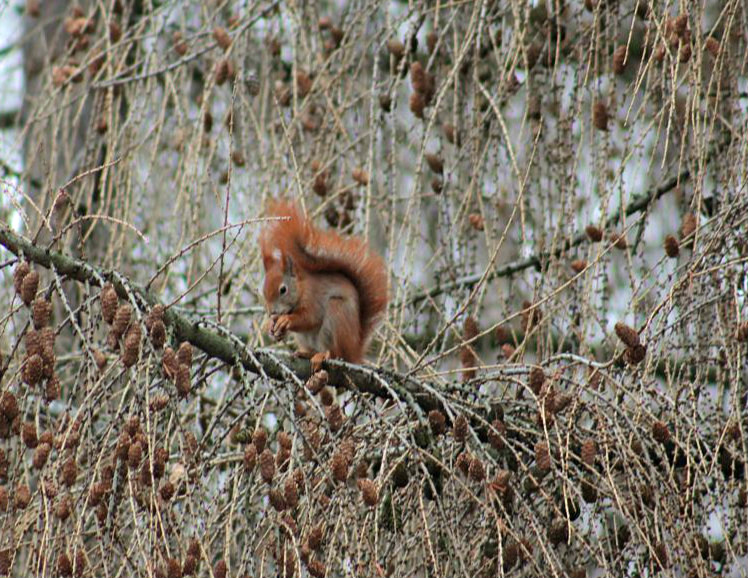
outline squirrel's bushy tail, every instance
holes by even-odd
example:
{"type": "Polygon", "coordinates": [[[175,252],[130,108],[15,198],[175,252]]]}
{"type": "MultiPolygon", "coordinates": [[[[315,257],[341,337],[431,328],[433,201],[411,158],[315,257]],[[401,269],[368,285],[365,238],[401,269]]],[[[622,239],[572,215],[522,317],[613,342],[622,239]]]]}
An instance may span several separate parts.
{"type": "Polygon", "coordinates": [[[386,307],[388,300],[387,273],[383,258],[370,250],[365,242],[357,238],[344,238],[334,232],[319,230],[300,213],[296,205],[283,201],[272,203],[268,215],[274,217],[287,217],[287,219],[270,222],[263,230],[260,237],[260,246],[266,270],[276,254],[290,255],[295,264],[303,271],[314,273],[338,273],[349,279],[356,289],[359,297],[361,340],[365,348],[386,307]]]}

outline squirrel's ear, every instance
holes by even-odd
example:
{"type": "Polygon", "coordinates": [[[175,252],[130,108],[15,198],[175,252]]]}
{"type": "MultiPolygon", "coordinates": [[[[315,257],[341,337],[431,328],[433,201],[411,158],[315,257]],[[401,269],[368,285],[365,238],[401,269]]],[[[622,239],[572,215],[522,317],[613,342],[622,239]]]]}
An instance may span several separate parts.
{"type": "Polygon", "coordinates": [[[290,256],[285,256],[285,265],[284,269],[286,274],[289,276],[294,277],[295,275],[295,268],[293,262],[293,261],[290,256]]]}

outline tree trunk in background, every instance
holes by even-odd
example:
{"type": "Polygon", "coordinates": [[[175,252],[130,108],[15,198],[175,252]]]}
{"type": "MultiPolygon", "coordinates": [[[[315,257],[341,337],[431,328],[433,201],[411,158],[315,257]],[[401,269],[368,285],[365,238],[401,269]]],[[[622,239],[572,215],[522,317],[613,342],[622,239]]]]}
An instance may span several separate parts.
{"type": "MultiPolygon", "coordinates": [[[[91,155],[87,134],[91,129],[91,113],[93,100],[85,94],[89,91],[87,79],[79,83],[68,83],[61,88],[55,87],[53,80],[57,68],[74,62],[75,56],[70,56],[73,39],[65,30],[65,19],[71,17],[74,8],[79,7],[87,16],[90,12],[90,2],[72,2],[68,0],[41,0],[38,17],[26,14],[24,18],[24,36],[34,38],[33,42],[23,42],[24,95],[21,116],[21,126],[25,131],[23,143],[24,182],[27,193],[45,217],[49,215],[52,232],[44,223],[44,218],[36,211],[27,211],[31,227],[26,233],[30,235],[39,231],[38,241],[46,245],[52,240],[53,234],[70,221],[70,212],[86,213],[86,206],[75,206],[79,184],[65,190],[74,203],[59,205],[59,209],[51,210],[60,188],[79,172],[89,169],[90,165],[85,159],[91,155]],[[67,107],[62,114],[51,114],[61,107],[67,107]],[[61,90],[65,96],[56,95],[61,90]]],[[[96,258],[98,248],[105,246],[104,232],[100,229],[89,238],[85,250],[80,245],[80,235],[74,234],[67,245],[57,248],[68,253],[80,256],[84,254],[96,258]]],[[[66,296],[70,306],[74,311],[80,302],[78,286],[65,286],[66,296]]],[[[59,319],[65,315],[58,300],[55,313],[59,319]]]]}
{"type": "MultiPolygon", "coordinates": [[[[69,180],[78,166],[85,143],[85,136],[89,127],[90,101],[79,98],[87,91],[85,82],[61,89],[69,91],[62,106],[68,105],[68,111],[62,120],[56,115],[49,114],[53,108],[61,106],[60,101],[51,100],[52,91],[60,90],[53,87],[51,78],[55,68],[65,64],[70,38],[63,26],[65,18],[70,16],[72,5],[79,6],[85,11],[88,3],[71,2],[67,0],[45,0],[39,3],[39,17],[32,17],[27,14],[24,18],[24,35],[33,37],[35,41],[23,43],[24,77],[25,91],[22,109],[22,126],[27,128],[24,140],[24,168],[31,198],[43,209],[48,209],[57,188],[69,180]]],[[[35,215],[35,225],[42,223],[39,215],[35,215]]]]}

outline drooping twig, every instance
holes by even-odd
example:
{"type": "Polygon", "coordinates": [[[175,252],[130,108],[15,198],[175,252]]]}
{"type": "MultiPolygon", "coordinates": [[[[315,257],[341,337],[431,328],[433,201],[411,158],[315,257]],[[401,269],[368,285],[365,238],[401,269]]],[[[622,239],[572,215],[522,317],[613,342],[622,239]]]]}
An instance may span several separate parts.
{"type": "MultiPolygon", "coordinates": [[[[498,267],[487,276],[487,281],[497,278],[507,277],[530,268],[541,268],[550,258],[558,258],[570,249],[588,241],[587,235],[583,231],[562,243],[560,247],[550,252],[543,252],[498,267]]],[[[619,223],[623,215],[629,216],[645,209],[651,204],[690,178],[690,169],[685,169],[678,175],[671,178],[659,187],[653,189],[647,193],[636,197],[626,206],[624,212],[618,211],[606,220],[604,228],[609,229],[619,223]]],[[[417,293],[409,298],[410,304],[415,304],[425,299],[435,297],[461,287],[470,287],[479,281],[483,277],[482,273],[463,276],[455,280],[417,293]]]]}

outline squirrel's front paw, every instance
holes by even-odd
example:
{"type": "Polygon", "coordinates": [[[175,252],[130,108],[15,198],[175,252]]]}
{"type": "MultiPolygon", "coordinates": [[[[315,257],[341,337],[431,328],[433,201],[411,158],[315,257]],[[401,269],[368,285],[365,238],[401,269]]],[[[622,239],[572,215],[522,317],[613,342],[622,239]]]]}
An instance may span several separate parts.
{"type": "Polygon", "coordinates": [[[269,335],[273,335],[275,320],[273,317],[268,317],[263,323],[261,329],[262,332],[269,335]]]}
{"type": "Polygon", "coordinates": [[[276,319],[274,323],[271,331],[271,335],[277,340],[282,340],[285,336],[290,327],[291,321],[289,315],[281,315],[276,319]]]}

